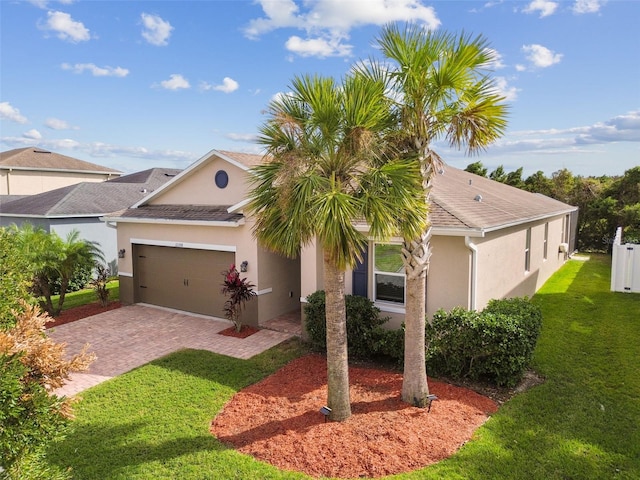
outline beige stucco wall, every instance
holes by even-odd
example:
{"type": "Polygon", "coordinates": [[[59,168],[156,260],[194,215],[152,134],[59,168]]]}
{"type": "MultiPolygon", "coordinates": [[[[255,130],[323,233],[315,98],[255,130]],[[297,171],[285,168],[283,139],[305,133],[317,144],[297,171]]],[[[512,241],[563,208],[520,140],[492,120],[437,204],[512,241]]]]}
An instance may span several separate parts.
{"type": "Polygon", "coordinates": [[[482,309],[490,299],[523,296],[532,296],[544,283],[565,261],[565,255],[559,252],[559,246],[562,242],[563,228],[563,215],[549,220],[547,260],[544,259],[544,244],[545,220],[486,234],[485,238],[475,238],[474,242],[478,248],[478,281],[476,309],[482,309]],[[525,249],[527,228],[531,228],[530,270],[525,272],[525,249]]]}
{"type": "Polygon", "coordinates": [[[100,182],[120,176],[113,174],[78,173],[66,172],[47,172],[24,170],[10,170],[2,169],[0,172],[0,195],[33,195],[83,182],[100,182]]]}
{"type": "Polygon", "coordinates": [[[471,252],[465,245],[465,237],[453,236],[444,236],[434,235],[431,242],[432,254],[427,280],[427,293],[426,308],[427,318],[431,318],[436,311],[440,309],[450,310],[455,307],[469,308],[470,304],[471,266],[471,252]]]}
{"type": "Polygon", "coordinates": [[[171,204],[186,205],[190,204],[201,205],[233,205],[245,199],[247,172],[239,167],[212,155],[211,161],[203,162],[196,170],[185,176],[183,180],[172,185],[151,200],[150,204],[171,204]],[[215,181],[215,174],[220,170],[227,172],[229,180],[228,185],[224,188],[217,187],[215,181]]]}
{"type": "MultiPolygon", "coordinates": [[[[301,286],[300,263],[299,259],[289,259],[263,249],[258,248],[258,274],[260,289],[264,292],[258,297],[259,305],[259,322],[263,322],[282,314],[300,309],[300,290],[301,286]]],[[[248,269],[251,270],[251,264],[248,269]]]]}
{"type": "MultiPolygon", "coordinates": [[[[491,299],[521,296],[532,296],[565,261],[565,254],[559,252],[559,245],[565,241],[563,223],[566,217],[562,216],[487,233],[482,237],[473,237],[438,235],[432,237],[432,256],[427,280],[426,311],[428,319],[439,309],[450,310],[455,307],[482,310],[491,299]],[[531,228],[530,270],[525,273],[525,257],[526,231],[531,228]],[[473,250],[464,243],[469,240],[477,249],[477,277],[475,281],[475,297],[473,293],[473,250]],[[544,260],[544,234],[547,221],[549,225],[547,255],[544,260]]],[[[323,287],[322,272],[322,257],[320,251],[313,245],[303,249],[301,260],[302,276],[302,298],[323,287]]],[[[390,317],[388,328],[398,328],[404,320],[403,309],[391,308],[381,303],[377,305],[382,311],[382,315],[390,317]]],[[[369,260],[368,296],[372,299],[372,254],[369,260]]],[[[346,293],[352,292],[351,270],[345,274],[346,293]]]]}
{"type": "Polygon", "coordinates": [[[249,270],[241,275],[255,285],[254,289],[259,295],[247,305],[246,315],[256,315],[259,324],[280,314],[289,312],[299,307],[300,301],[300,268],[298,259],[293,260],[284,258],[259,248],[252,236],[250,223],[236,227],[193,226],[170,224],[137,224],[124,222],[117,225],[118,249],[125,249],[125,257],[118,259],[118,269],[121,283],[120,293],[123,303],[130,303],[134,301],[133,263],[132,252],[134,243],[182,248],[201,248],[235,252],[236,266],[240,270],[240,262],[247,260],[249,270]]]}

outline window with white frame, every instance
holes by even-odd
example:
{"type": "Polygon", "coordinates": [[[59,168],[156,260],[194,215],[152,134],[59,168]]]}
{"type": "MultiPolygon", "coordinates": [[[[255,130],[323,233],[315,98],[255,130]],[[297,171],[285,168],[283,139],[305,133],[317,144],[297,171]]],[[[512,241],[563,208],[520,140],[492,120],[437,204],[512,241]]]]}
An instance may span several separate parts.
{"type": "Polygon", "coordinates": [[[526,232],[525,258],[525,272],[529,272],[530,271],[531,247],[531,228],[528,228],[526,232]]]}
{"type": "Polygon", "coordinates": [[[402,246],[398,244],[374,244],[374,297],[375,301],[388,302],[400,305],[404,305],[405,301],[406,279],[404,267],[402,259],[401,250],[402,246]]]}

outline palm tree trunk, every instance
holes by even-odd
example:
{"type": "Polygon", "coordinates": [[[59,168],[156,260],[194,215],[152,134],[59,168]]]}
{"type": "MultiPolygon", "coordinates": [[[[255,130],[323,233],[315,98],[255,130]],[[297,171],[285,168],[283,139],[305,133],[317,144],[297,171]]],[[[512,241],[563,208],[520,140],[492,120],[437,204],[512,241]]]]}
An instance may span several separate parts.
{"type": "Polygon", "coordinates": [[[327,377],[328,395],[327,402],[332,411],[329,418],[334,421],[342,421],[351,416],[349,385],[346,322],[346,310],[344,296],[344,271],[336,266],[326,251],[324,257],[324,279],[326,302],[326,333],[327,355],[327,377]]]}
{"type": "MultiPolygon", "coordinates": [[[[407,279],[407,295],[405,317],[405,332],[404,365],[402,392],[403,401],[422,407],[426,406],[429,393],[426,371],[425,348],[426,294],[426,282],[431,253],[430,241],[432,236],[430,219],[427,213],[427,228],[420,238],[404,242],[403,249],[403,258],[407,279]]],[[[429,208],[432,176],[435,167],[439,167],[441,163],[440,157],[426,146],[422,146],[416,141],[418,150],[423,152],[420,158],[422,180],[425,193],[425,200],[429,208]]]]}
{"type": "Polygon", "coordinates": [[[428,240],[431,236],[430,229],[422,237],[420,241],[405,242],[403,250],[405,264],[409,264],[412,268],[407,268],[407,295],[405,319],[405,333],[404,366],[402,390],[402,398],[405,402],[422,407],[426,406],[429,393],[426,371],[425,350],[426,283],[428,260],[430,253],[430,245],[428,240]]]}

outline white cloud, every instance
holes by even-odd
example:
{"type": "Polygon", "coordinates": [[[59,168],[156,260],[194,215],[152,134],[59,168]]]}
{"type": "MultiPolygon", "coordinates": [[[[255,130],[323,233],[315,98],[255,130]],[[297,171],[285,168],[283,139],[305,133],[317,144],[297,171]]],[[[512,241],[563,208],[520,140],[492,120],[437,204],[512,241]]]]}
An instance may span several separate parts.
{"type": "Polygon", "coordinates": [[[94,76],[104,76],[125,77],[129,74],[129,70],[121,67],[113,67],[107,66],[103,67],[99,67],[92,63],[77,64],[71,65],[67,63],[62,63],[61,68],[65,70],[70,70],[77,74],[81,74],[86,70],[90,72],[94,76]]]}
{"type": "Polygon", "coordinates": [[[165,80],[160,82],[160,86],[165,89],[172,90],[189,89],[191,86],[187,79],[185,79],[182,75],[178,74],[171,74],[169,80],[165,80]]]}
{"type": "MultiPolygon", "coordinates": [[[[50,2],[49,0],[27,0],[28,2],[29,3],[39,8],[43,9],[47,9],[50,2]]],[[[75,1],[73,0],[58,0],[59,3],[67,5],[71,5],[75,1]]]]}
{"type": "Polygon", "coordinates": [[[238,82],[229,77],[224,77],[222,84],[216,85],[209,84],[206,82],[201,82],[200,86],[201,90],[207,91],[210,90],[214,90],[221,91],[225,93],[231,93],[239,88],[238,82]]]}
{"type": "Polygon", "coordinates": [[[495,84],[497,93],[505,98],[506,101],[511,102],[516,100],[519,89],[508,84],[508,80],[504,77],[495,77],[495,84]]]}
{"type": "Polygon", "coordinates": [[[286,49],[303,57],[313,56],[323,58],[331,56],[350,56],[353,46],[341,43],[342,38],[338,36],[323,38],[311,38],[303,39],[297,36],[292,36],[286,41],[285,45],[286,49]]]}
{"type": "Polygon", "coordinates": [[[640,142],[640,111],[632,111],[625,114],[617,116],[604,122],[597,123],[588,127],[584,127],[583,131],[576,138],[576,143],[603,143],[627,141],[628,142],[640,142]]]}
{"type": "Polygon", "coordinates": [[[141,13],[141,17],[143,26],[142,36],[150,44],[158,46],[164,46],[168,45],[168,40],[174,28],[168,21],[163,20],[160,16],[145,13],[141,13]]]}
{"type": "Polygon", "coordinates": [[[63,120],[55,118],[49,118],[45,121],[44,125],[49,128],[55,130],[66,130],[73,129],[77,131],[78,127],[73,127],[67,122],[63,120]]]}
{"type": "Polygon", "coordinates": [[[531,62],[534,67],[541,68],[546,68],[558,63],[559,63],[564,55],[556,53],[541,45],[536,44],[524,45],[521,49],[525,52],[527,59],[531,62]]]}
{"type": "Polygon", "coordinates": [[[489,62],[488,67],[495,70],[504,68],[505,66],[502,59],[502,55],[496,50],[491,48],[488,48],[484,50],[490,55],[491,59],[490,64],[489,62]]]}
{"type": "Polygon", "coordinates": [[[255,142],[258,136],[254,133],[228,133],[223,136],[233,141],[242,142],[255,142]]]}
{"type": "Polygon", "coordinates": [[[424,24],[427,28],[436,29],[441,23],[432,7],[423,6],[420,0],[369,0],[363,8],[362,2],[348,2],[333,0],[319,0],[312,2],[288,0],[258,0],[264,12],[264,17],[251,20],[244,31],[247,37],[254,38],[271,31],[282,28],[295,28],[305,32],[306,38],[295,36],[290,37],[285,45],[289,51],[302,56],[351,56],[352,46],[342,43],[349,39],[349,31],[353,28],[366,25],[382,25],[396,21],[415,22],[424,24]]]}
{"type": "Polygon", "coordinates": [[[21,135],[25,138],[33,140],[38,140],[42,139],[42,135],[39,131],[35,129],[32,129],[25,132],[21,135]]]}
{"type": "Polygon", "coordinates": [[[605,0],[576,0],[573,6],[572,10],[575,14],[579,14],[594,13],[598,12],[605,2],[605,0]]]}
{"type": "Polygon", "coordinates": [[[0,118],[9,120],[17,123],[24,124],[28,123],[27,118],[20,114],[19,109],[15,108],[8,102],[0,102],[0,118]]]}
{"type": "Polygon", "coordinates": [[[523,10],[523,12],[528,13],[533,13],[540,12],[540,18],[541,18],[554,14],[558,6],[557,2],[546,0],[532,0],[523,10]]]}
{"type": "Polygon", "coordinates": [[[47,19],[46,24],[41,28],[55,32],[56,32],[58,38],[75,43],[83,41],[87,41],[91,38],[89,30],[80,22],[73,20],[68,13],[57,11],[49,11],[47,14],[47,19]]]}

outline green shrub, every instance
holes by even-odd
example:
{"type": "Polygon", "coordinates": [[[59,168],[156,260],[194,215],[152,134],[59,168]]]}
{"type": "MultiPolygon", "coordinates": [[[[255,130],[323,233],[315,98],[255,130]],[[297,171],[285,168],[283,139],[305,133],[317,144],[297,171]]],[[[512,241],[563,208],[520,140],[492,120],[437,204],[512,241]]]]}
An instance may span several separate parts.
{"type": "Polygon", "coordinates": [[[535,305],[526,297],[522,298],[499,299],[490,300],[487,306],[482,313],[488,313],[501,314],[517,318],[522,329],[524,329],[528,339],[528,347],[525,353],[528,358],[527,364],[530,360],[542,327],[542,314],[539,308],[535,305]]]}
{"type": "Polygon", "coordinates": [[[471,311],[456,307],[448,313],[441,310],[436,313],[431,324],[427,324],[426,332],[427,338],[426,356],[428,369],[431,374],[457,379],[464,378],[487,381],[500,386],[513,386],[519,382],[530,362],[541,327],[541,314],[538,308],[525,299],[492,300],[486,309],[481,312],[471,311]]]}
{"type": "MultiPolygon", "coordinates": [[[[376,349],[385,333],[382,325],[388,321],[388,317],[381,317],[379,308],[375,307],[372,301],[364,297],[351,295],[346,295],[345,300],[347,324],[348,352],[350,356],[361,358],[369,358],[377,353],[376,349]]],[[[304,308],[306,316],[306,329],[313,347],[322,351],[326,351],[325,291],[317,291],[307,297],[307,303],[304,308]]]]}

